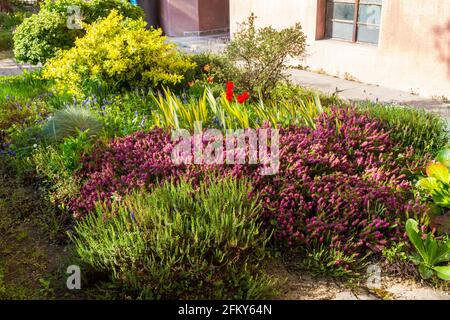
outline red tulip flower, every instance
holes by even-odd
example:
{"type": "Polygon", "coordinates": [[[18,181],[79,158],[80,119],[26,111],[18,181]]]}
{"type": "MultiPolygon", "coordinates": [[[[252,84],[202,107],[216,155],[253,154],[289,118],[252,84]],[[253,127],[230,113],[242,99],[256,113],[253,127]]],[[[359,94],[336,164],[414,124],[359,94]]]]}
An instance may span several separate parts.
{"type": "Polygon", "coordinates": [[[226,83],[226,98],[230,103],[233,100],[234,96],[234,91],[233,93],[234,87],[234,83],[231,81],[226,83]]]}
{"type": "Polygon", "coordinates": [[[250,96],[248,92],[247,91],[243,93],[237,97],[237,99],[238,103],[242,104],[249,99],[250,96]]]}

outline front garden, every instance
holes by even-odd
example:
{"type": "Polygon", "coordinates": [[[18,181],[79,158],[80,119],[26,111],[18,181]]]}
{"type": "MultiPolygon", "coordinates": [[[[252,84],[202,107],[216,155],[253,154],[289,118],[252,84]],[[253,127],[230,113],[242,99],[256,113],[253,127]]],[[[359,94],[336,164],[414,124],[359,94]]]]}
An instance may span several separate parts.
{"type": "Polygon", "coordinates": [[[43,64],[41,71],[0,78],[0,155],[1,167],[0,208],[0,299],[66,297],[64,273],[70,264],[82,269],[82,298],[145,299],[263,299],[280,297],[285,281],[270,270],[277,264],[313,275],[363,284],[372,265],[382,266],[383,274],[412,279],[448,291],[450,251],[450,152],[446,119],[409,106],[393,106],[367,102],[351,103],[294,85],[286,77],[289,57],[302,58],[307,49],[300,24],[278,32],[271,28],[255,29],[253,15],[241,28],[223,54],[183,54],[156,29],[145,29],[141,9],[119,0],[44,1],[39,12],[25,19],[14,31],[14,54],[18,61],[43,64]],[[30,225],[39,230],[39,243],[50,243],[60,249],[51,262],[53,274],[40,265],[43,257],[36,257],[40,286],[28,291],[14,284],[13,270],[25,265],[18,260],[16,244],[33,235],[30,225]],[[68,29],[66,23],[67,6],[79,3],[84,15],[82,28],[68,29]],[[209,135],[224,137],[231,132],[245,135],[241,145],[237,140],[214,140],[209,135]],[[173,159],[181,143],[187,144],[178,160],[173,159]],[[259,138],[254,150],[251,145],[252,134],[259,138]]]}

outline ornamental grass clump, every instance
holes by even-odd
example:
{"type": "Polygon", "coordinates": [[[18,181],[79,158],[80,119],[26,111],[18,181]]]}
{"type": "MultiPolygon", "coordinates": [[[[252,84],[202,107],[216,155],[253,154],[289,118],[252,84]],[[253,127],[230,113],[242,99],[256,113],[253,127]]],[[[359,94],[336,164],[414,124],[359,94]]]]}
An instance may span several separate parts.
{"type": "Polygon", "coordinates": [[[73,106],[75,107],[69,107],[58,111],[48,119],[43,128],[44,136],[50,141],[61,141],[65,138],[77,136],[79,132],[85,132],[88,137],[98,136],[102,128],[101,123],[93,112],[84,108],[73,106]]]}
{"type": "Polygon", "coordinates": [[[266,256],[265,247],[270,235],[262,231],[258,218],[262,207],[256,198],[250,199],[247,195],[252,191],[249,183],[244,180],[235,180],[229,177],[221,180],[210,176],[207,182],[202,182],[196,187],[183,180],[176,184],[167,182],[149,192],[140,192],[127,195],[120,201],[110,206],[98,202],[94,213],[88,216],[75,227],[75,235],[71,237],[75,244],[75,249],[82,261],[95,270],[111,276],[113,281],[126,290],[125,294],[146,299],[255,299],[267,297],[270,292],[271,282],[263,270],[262,261],[266,256]]]}

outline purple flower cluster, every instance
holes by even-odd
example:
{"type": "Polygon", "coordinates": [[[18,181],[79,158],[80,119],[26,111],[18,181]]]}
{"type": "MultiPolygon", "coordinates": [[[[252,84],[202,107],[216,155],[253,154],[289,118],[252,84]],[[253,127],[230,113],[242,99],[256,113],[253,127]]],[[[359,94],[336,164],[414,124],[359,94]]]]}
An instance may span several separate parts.
{"type": "Polygon", "coordinates": [[[407,211],[411,214],[423,212],[424,208],[414,199],[405,169],[418,168],[419,164],[410,162],[414,150],[404,149],[393,143],[379,122],[374,121],[349,109],[334,109],[321,116],[315,130],[299,126],[280,130],[280,172],[273,176],[261,176],[256,165],[222,165],[215,168],[200,165],[174,166],[171,161],[172,144],[168,133],[159,129],[146,133],[139,133],[113,141],[104,151],[98,151],[86,160],[82,174],[86,180],[79,197],[72,202],[72,207],[77,214],[91,210],[97,200],[111,201],[114,196],[118,197],[136,188],[149,188],[166,179],[184,176],[196,180],[206,172],[215,169],[226,175],[249,178],[263,205],[263,220],[266,227],[273,227],[275,239],[287,245],[302,244],[308,246],[328,245],[350,253],[363,253],[368,250],[377,252],[393,241],[402,237],[402,218],[407,211]]]}

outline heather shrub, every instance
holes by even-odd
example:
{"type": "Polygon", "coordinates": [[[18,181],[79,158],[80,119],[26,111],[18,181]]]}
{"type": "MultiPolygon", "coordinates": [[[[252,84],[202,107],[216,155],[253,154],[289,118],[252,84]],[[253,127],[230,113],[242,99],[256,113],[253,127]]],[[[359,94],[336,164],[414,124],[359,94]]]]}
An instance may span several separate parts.
{"type": "Polygon", "coordinates": [[[448,126],[446,120],[438,115],[425,110],[407,106],[385,105],[367,102],[359,104],[359,108],[372,118],[379,120],[385,130],[389,131],[390,137],[404,147],[412,146],[415,149],[417,158],[429,155],[434,155],[448,143],[449,137],[448,126]]]}
{"type": "Polygon", "coordinates": [[[414,149],[403,147],[392,140],[379,121],[345,108],[333,108],[319,116],[315,127],[302,127],[292,126],[280,129],[280,172],[273,176],[260,176],[258,165],[187,166],[183,165],[174,166],[171,160],[171,152],[173,148],[169,133],[158,129],[145,133],[140,132],[111,142],[109,146],[86,159],[80,176],[84,181],[79,197],[70,202],[78,217],[93,209],[98,200],[110,203],[137,188],[146,188],[150,190],[168,178],[186,177],[193,181],[200,181],[205,172],[217,169],[222,176],[250,177],[253,188],[257,190],[263,209],[261,216],[265,228],[274,229],[274,238],[281,246],[295,246],[300,245],[310,252],[324,246],[334,250],[334,256],[344,255],[348,258],[379,251],[403,237],[402,228],[405,216],[420,216],[426,209],[415,200],[410,182],[424,164],[413,161],[414,149]]]}
{"type": "Polygon", "coordinates": [[[46,138],[52,141],[61,141],[65,138],[78,136],[78,132],[85,132],[86,136],[91,137],[97,136],[102,129],[101,124],[94,113],[87,109],[79,107],[68,107],[65,109],[59,110],[48,119],[43,128],[44,134],[46,138]]]}
{"type": "Polygon", "coordinates": [[[114,199],[137,189],[146,187],[150,189],[166,178],[179,176],[184,169],[180,166],[174,166],[171,159],[171,152],[173,145],[171,141],[170,134],[160,129],[154,129],[148,133],[140,132],[118,139],[113,140],[107,147],[96,147],[97,152],[85,158],[80,177],[86,179],[79,197],[74,199],[70,204],[76,216],[80,216],[93,209],[96,202],[100,200],[108,204],[114,199]]]}
{"type": "Polygon", "coordinates": [[[299,23],[292,27],[279,31],[271,27],[256,28],[255,23],[256,17],[252,14],[247,21],[242,24],[238,32],[234,34],[232,39],[225,52],[227,57],[236,67],[228,81],[234,80],[238,88],[243,91],[248,91],[254,97],[258,97],[259,91],[263,97],[267,97],[270,91],[279,82],[286,79],[286,72],[289,58],[300,58],[304,54],[306,37],[303,32],[299,23]]]}
{"type": "Polygon", "coordinates": [[[75,249],[81,260],[96,270],[111,275],[114,281],[130,294],[139,298],[150,299],[254,299],[265,297],[270,291],[270,281],[261,269],[262,261],[266,256],[264,248],[269,234],[261,231],[258,219],[261,207],[256,198],[250,199],[248,195],[252,189],[246,181],[227,178],[220,180],[213,178],[195,187],[183,180],[176,184],[168,182],[148,193],[142,192],[130,194],[111,206],[97,204],[95,212],[77,224],[72,239],[75,244],[75,249]]]}
{"type": "Polygon", "coordinates": [[[45,65],[43,73],[44,78],[56,80],[56,86],[60,89],[76,93],[96,91],[99,86],[106,87],[111,91],[119,91],[124,89],[139,88],[149,89],[161,85],[173,85],[181,81],[186,70],[193,67],[192,63],[181,55],[175,48],[173,43],[167,42],[160,29],[145,29],[146,24],[142,19],[136,20],[125,18],[114,9],[109,16],[86,27],[86,36],[75,41],[75,47],[69,50],[60,52],[57,56],[45,65]]]}
{"type": "Polygon", "coordinates": [[[113,8],[124,16],[136,19],[143,17],[143,12],[141,8],[126,1],[116,0],[93,0],[89,1],[79,0],[47,0],[41,7],[40,11],[26,19],[17,28],[13,36],[14,44],[14,53],[17,60],[23,62],[29,62],[35,64],[40,63],[44,63],[49,59],[55,56],[58,51],[70,49],[74,44],[76,37],[82,37],[86,31],[78,27],[74,28],[68,28],[68,21],[78,25],[75,15],[69,9],[73,6],[77,6],[80,10],[82,17],[82,22],[89,24],[102,17],[106,17],[113,8]]]}

